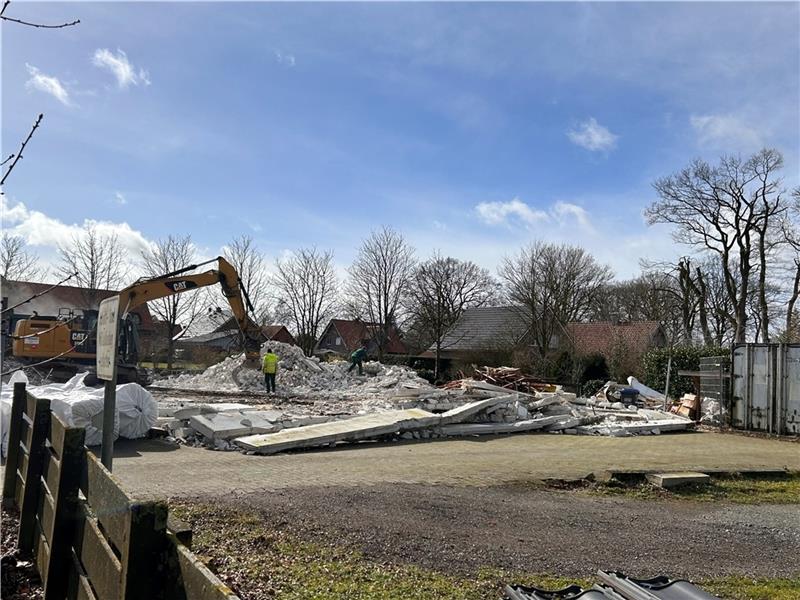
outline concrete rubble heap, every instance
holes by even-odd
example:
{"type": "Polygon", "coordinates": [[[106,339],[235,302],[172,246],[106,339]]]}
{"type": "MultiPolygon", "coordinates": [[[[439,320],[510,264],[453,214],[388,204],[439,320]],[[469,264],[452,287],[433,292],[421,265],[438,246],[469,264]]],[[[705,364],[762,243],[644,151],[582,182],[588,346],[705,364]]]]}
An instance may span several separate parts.
{"type": "MultiPolygon", "coordinates": [[[[270,342],[262,346],[261,356],[270,348],[278,355],[279,359],[276,382],[279,395],[309,398],[323,396],[327,399],[380,399],[388,397],[394,390],[405,388],[418,388],[433,389],[431,385],[408,367],[395,365],[386,365],[376,362],[368,362],[363,365],[366,375],[359,376],[356,369],[348,373],[349,363],[343,361],[335,362],[322,362],[316,357],[309,358],[296,346],[278,342],[270,342]]],[[[263,376],[257,369],[241,369],[245,359],[243,354],[228,358],[196,375],[179,375],[155,382],[158,386],[191,390],[230,392],[240,391],[249,392],[259,392],[264,390],[263,376]]]]}
{"type": "MultiPolygon", "coordinates": [[[[468,379],[452,382],[446,390],[416,383],[411,386],[399,385],[400,381],[412,381],[393,374],[388,377],[393,383],[387,386],[387,373],[398,373],[379,364],[371,385],[362,382],[359,387],[384,390],[385,402],[372,409],[349,414],[301,416],[285,411],[278,405],[268,409],[239,404],[189,404],[170,413],[162,422],[174,439],[182,443],[263,454],[365,441],[391,441],[540,431],[551,433],[619,436],[642,435],[689,429],[694,425],[690,419],[662,411],[595,398],[580,398],[563,390],[523,392],[511,390],[482,381],[468,379]]],[[[312,361],[313,367],[321,367],[325,373],[336,373],[325,364],[312,361]]],[[[298,361],[300,372],[306,371],[303,363],[298,361]]]]}

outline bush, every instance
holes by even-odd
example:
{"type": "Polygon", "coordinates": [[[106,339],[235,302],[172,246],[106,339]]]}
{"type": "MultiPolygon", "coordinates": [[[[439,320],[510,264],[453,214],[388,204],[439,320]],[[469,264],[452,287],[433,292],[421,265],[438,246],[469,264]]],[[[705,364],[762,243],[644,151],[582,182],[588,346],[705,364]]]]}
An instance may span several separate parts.
{"type": "MultiPolygon", "coordinates": [[[[698,371],[700,366],[700,357],[721,356],[729,354],[726,349],[716,346],[699,347],[691,346],[678,346],[671,349],[672,361],[670,383],[670,397],[679,398],[685,393],[695,393],[695,388],[692,378],[677,376],[678,370],[685,370],[698,371]]],[[[663,391],[666,385],[666,375],[670,352],[670,348],[659,348],[648,351],[642,358],[643,383],[656,390],[663,391]]]]}
{"type": "Polygon", "coordinates": [[[601,353],[594,353],[579,357],[575,362],[575,383],[581,385],[593,380],[602,380],[603,385],[609,378],[609,370],[606,359],[601,353]]]}

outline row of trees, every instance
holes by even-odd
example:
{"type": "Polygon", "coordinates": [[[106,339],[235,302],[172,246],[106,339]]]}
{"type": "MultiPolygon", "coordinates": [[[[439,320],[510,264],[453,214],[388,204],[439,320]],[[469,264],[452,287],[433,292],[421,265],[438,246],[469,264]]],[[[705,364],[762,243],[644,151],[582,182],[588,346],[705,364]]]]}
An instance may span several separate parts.
{"type": "MultiPolygon", "coordinates": [[[[303,247],[269,265],[250,236],[234,238],[224,249],[224,255],[237,269],[255,307],[255,319],[261,323],[280,322],[289,325],[304,351],[310,354],[326,322],[337,313],[376,324],[371,331],[380,359],[384,356],[393,326],[407,330],[419,349],[433,347],[438,360],[446,333],[467,308],[503,303],[517,306],[528,325],[531,348],[544,359],[567,322],[586,320],[651,320],[663,323],[671,344],[699,343],[718,346],[747,339],[798,339],[797,303],[800,290],[800,191],[787,195],[778,176],[783,160],[775,150],[764,150],[749,158],[723,157],[716,167],[698,160],[686,168],[653,183],[658,199],[645,211],[650,223],[672,223],[677,241],[695,251],[672,264],[643,263],[641,275],[627,281],[614,281],[612,270],[581,247],[535,241],[502,261],[495,276],[474,263],[436,253],[424,260],[418,260],[414,249],[401,234],[387,226],[372,232],[361,245],[344,279],[336,275],[333,252],[303,247]]],[[[129,282],[124,253],[117,238],[90,228],[60,250],[59,274],[77,273],[77,284],[88,289],[116,289],[129,282]]],[[[204,294],[182,294],[151,303],[151,311],[166,324],[171,356],[175,341],[215,301],[204,294]]],[[[172,271],[197,262],[197,250],[189,236],[160,240],[139,256],[139,270],[149,277],[172,271]]],[[[2,273],[9,278],[34,278],[43,274],[20,238],[2,236],[2,273]]]]}

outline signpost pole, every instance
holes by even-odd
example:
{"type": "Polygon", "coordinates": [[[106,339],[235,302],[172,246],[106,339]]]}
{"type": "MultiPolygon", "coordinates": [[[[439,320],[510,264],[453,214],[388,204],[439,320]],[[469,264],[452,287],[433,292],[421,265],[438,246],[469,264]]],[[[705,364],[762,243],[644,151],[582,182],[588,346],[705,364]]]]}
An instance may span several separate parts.
{"type": "Polygon", "coordinates": [[[113,379],[105,382],[104,392],[103,426],[102,435],[101,458],[102,464],[110,471],[112,471],[112,466],[114,443],[114,428],[116,408],[116,367],[114,371],[113,379]]]}
{"type": "Polygon", "coordinates": [[[101,457],[102,464],[111,472],[112,468],[116,403],[117,360],[119,325],[119,296],[115,296],[101,302],[98,316],[97,337],[97,363],[96,368],[98,378],[105,381],[101,457]]]}

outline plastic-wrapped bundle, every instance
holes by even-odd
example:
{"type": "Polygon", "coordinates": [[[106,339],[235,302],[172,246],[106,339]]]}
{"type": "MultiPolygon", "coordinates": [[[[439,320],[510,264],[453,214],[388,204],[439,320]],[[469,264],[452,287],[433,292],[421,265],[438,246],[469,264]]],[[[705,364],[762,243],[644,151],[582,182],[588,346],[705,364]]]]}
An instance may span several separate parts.
{"type": "Polygon", "coordinates": [[[119,422],[119,435],[124,438],[135,439],[144,437],[150,428],[156,424],[158,416],[158,410],[157,403],[151,394],[137,383],[129,383],[117,386],[116,401],[116,406],[119,422]]]}
{"type": "MultiPolygon", "coordinates": [[[[52,383],[40,386],[28,386],[28,391],[35,396],[51,400],[51,411],[68,426],[86,428],[85,444],[89,446],[102,444],[102,435],[104,404],[104,389],[87,387],[84,382],[87,373],[79,373],[63,384],[52,383]]],[[[149,392],[137,384],[130,383],[117,386],[116,407],[114,425],[114,440],[120,436],[131,439],[144,437],[157,420],[157,403],[149,392]]],[[[4,385],[0,393],[2,420],[2,451],[4,457],[7,450],[7,435],[10,419],[14,382],[20,381],[27,382],[27,377],[21,371],[14,374],[8,384],[4,385]]]]}

